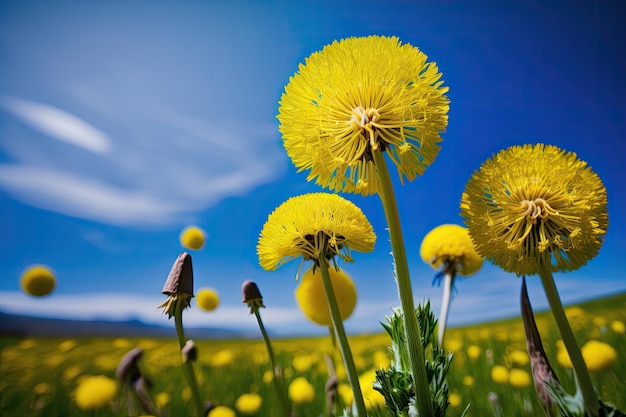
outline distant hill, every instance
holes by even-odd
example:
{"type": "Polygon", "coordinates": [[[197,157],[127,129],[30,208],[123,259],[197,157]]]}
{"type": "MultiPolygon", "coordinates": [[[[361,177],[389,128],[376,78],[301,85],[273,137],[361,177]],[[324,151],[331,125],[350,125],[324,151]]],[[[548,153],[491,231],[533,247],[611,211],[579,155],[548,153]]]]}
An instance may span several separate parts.
{"type": "MultiPolygon", "coordinates": [[[[139,320],[116,321],[96,320],[85,321],[47,318],[9,314],[0,311],[0,336],[39,337],[78,337],[82,336],[119,337],[176,337],[175,325],[165,326],[147,324],[139,320]]],[[[218,328],[185,328],[185,335],[190,338],[197,339],[216,339],[257,337],[257,334],[252,335],[241,332],[218,328]]]]}

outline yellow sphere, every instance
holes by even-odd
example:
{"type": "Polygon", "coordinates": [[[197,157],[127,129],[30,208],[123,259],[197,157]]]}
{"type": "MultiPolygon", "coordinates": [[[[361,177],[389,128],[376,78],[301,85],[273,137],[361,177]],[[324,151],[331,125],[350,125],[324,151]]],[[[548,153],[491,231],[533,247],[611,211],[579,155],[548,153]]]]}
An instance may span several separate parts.
{"type": "Polygon", "coordinates": [[[48,295],[53,291],[56,285],[56,280],[54,272],[48,267],[44,265],[34,265],[27,268],[23,273],[21,277],[21,286],[24,292],[32,296],[41,297],[48,295]]]}
{"type": "Polygon", "coordinates": [[[452,263],[460,275],[467,276],[476,273],[482,266],[483,262],[483,258],[477,253],[467,228],[454,224],[443,224],[432,229],[423,239],[420,249],[420,255],[423,261],[429,264],[436,269],[447,263],[452,263]]]}
{"type": "Polygon", "coordinates": [[[205,232],[200,228],[196,226],[188,226],[181,232],[180,237],[180,241],[182,246],[188,249],[193,250],[198,250],[202,248],[205,244],[206,236],[205,232]]]}
{"type": "Polygon", "coordinates": [[[208,311],[214,310],[218,307],[220,302],[218,293],[214,289],[210,288],[201,288],[198,292],[196,298],[196,302],[198,306],[201,310],[208,311]]]}
{"type": "MultiPolygon", "coordinates": [[[[296,288],[295,293],[296,300],[300,308],[306,317],[311,321],[317,324],[325,326],[330,326],[332,321],[325,291],[321,272],[319,268],[315,269],[311,268],[302,276],[300,285],[296,288]]],[[[355,285],[347,273],[340,269],[337,271],[333,265],[328,270],[342,320],[346,320],[352,313],[355,307],[357,298],[357,293],[355,285]]]]}

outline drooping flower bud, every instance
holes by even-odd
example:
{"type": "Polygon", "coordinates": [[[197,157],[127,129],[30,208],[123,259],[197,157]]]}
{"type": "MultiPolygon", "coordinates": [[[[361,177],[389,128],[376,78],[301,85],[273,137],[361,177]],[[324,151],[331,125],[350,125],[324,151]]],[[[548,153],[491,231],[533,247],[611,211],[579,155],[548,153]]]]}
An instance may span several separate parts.
{"type": "Polygon", "coordinates": [[[256,283],[250,280],[246,280],[242,285],[242,302],[246,303],[251,309],[251,314],[255,308],[257,309],[263,307],[265,307],[263,303],[263,298],[258,287],[256,283]]]}
{"type": "Polygon", "coordinates": [[[181,311],[189,307],[190,303],[190,299],[194,296],[193,291],[193,272],[191,256],[188,252],[182,252],[175,261],[172,267],[162,290],[163,294],[168,295],[168,299],[158,308],[163,308],[164,314],[168,314],[168,318],[174,316],[177,311],[181,311]]]}

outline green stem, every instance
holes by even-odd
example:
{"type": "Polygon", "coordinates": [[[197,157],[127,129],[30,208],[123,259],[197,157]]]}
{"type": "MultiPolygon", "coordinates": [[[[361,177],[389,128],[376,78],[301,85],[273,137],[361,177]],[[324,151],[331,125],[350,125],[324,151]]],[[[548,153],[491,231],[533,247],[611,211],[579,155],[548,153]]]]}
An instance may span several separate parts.
{"type": "MultiPolygon", "coordinates": [[[[197,412],[197,417],[204,417],[204,407],[200,395],[192,363],[187,361],[182,363],[183,368],[188,384],[190,388],[197,412]]],[[[186,342],[182,320],[183,307],[176,306],[174,317],[175,319],[175,324],[179,345],[182,350],[186,342]]],[[[179,304],[181,301],[177,301],[179,304]]]]}
{"type": "Polygon", "coordinates": [[[343,324],[328,270],[329,266],[324,258],[320,263],[320,268],[325,291],[331,315],[332,323],[336,334],[349,382],[352,388],[355,406],[359,417],[366,417],[367,415],[355,365],[343,324]]]}
{"type": "Polygon", "coordinates": [[[375,149],[372,153],[379,183],[379,193],[383,206],[390,234],[390,240],[395,264],[397,285],[402,308],[404,313],[404,321],[412,373],[416,394],[416,403],[420,417],[434,417],[435,415],[425,364],[425,355],[421,341],[419,323],[416,317],[411,283],[399,216],[393,187],[383,152],[375,149]]]}
{"type": "Polygon", "coordinates": [[[258,306],[252,304],[250,306],[256,317],[267,349],[274,377],[274,386],[280,401],[284,417],[290,417],[290,408],[286,396],[286,392],[284,388],[284,383],[281,369],[277,363],[270,339],[266,331],[263,323],[261,317],[258,306]]]}
{"type": "Polygon", "coordinates": [[[570,326],[554,281],[551,270],[542,267],[539,272],[545,293],[565,347],[570,358],[576,377],[583,399],[587,415],[590,417],[598,417],[599,402],[595,391],[591,381],[590,376],[574,334],[570,326]]]}

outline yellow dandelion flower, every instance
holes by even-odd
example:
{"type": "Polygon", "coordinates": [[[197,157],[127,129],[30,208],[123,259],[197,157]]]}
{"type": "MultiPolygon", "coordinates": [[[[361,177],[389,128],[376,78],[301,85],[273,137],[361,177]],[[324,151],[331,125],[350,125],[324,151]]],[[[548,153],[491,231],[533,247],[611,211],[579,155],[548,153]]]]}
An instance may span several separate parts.
{"type": "Polygon", "coordinates": [[[342,400],[344,404],[350,405],[353,401],[353,393],[352,389],[350,385],[346,383],[340,383],[337,388],[338,393],[342,400]]]}
{"type": "Polygon", "coordinates": [[[45,383],[39,383],[34,386],[32,390],[35,395],[43,395],[47,394],[51,392],[51,388],[49,384],[45,383]]]}
{"type": "Polygon", "coordinates": [[[450,338],[445,340],[445,345],[444,343],[445,348],[453,352],[456,352],[463,348],[463,342],[461,339],[457,338],[450,338]]]}
{"type": "Polygon", "coordinates": [[[210,361],[211,365],[218,367],[226,366],[230,364],[235,359],[235,354],[232,350],[228,349],[224,349],[217,352],[210,357],[210,361]]]}
{"type": "Polygon", "coordinates": [[[362,394],[367,408],[372,408],[378,406],[384,406],[385,402],[384,396],[378,391],[374,389],[373,383],[376,379],[375,369],[371,369],[367,371],[359,376],[359,383],[362,389],[362,394]]]}
{"type": "Polygon", "coordinates": [[[512,387],[517,388],[525,388],[531,385],[532,380],[530,374],[526,371],[522,369],[516,368],[512,368],[509,373],[509,382],[512,387]]]}
{"type": "Polygon", "coordinates": [[[563,367],[568,368],[572,368],[572,364],[571,360],[567,351],[564,347],[560,347],[562,348],[558,348],[556,358],[557,358],[557,362],[563,367]]]}
{"type": "Polygon", "coordinates": [[[423,261],[435,269],[439,269],[443,266],[446,271],[466,276],[476,273],[481,267],[483,263],[483,258],[477,253],[475,249],[467,228],[454,224],[444,224],[434,228],[426,235],[422,241],[420,249],[420,255],[423,261]]]}
{"type": "Polygon", "coordinates": [[[448,397],[448,399],[450,406],[455,408],[460,406],[462,401],[461,395],[455,392],[451,392],[448,397]]]}
{"type": "Polygon", "coordinates": [[[77,344],[74,340],[70,339],[67,340],[60,343],[59,343],[58,347],[60,351],[65,353],[70,351],[75,348],[77,344]]]}
{"type": "MultiPolygon", "coordinates": [[[[304,314],[310,321],[323,326],[328,326],[332,324],[332,320],[320,271],[312,267],[306,273],[302,275],[301,282],[295,290],[295,295],[297,303],[304,314]]],[[[356,287],[350,277],[344,270],[337,268],[331,266],[328,270],[342,320],[346,320],[352,313],[355,307],[357,299],[357,294],[356,287]]]]}
{"type": "Polygon", "coordinates": [[[463,385],[470,387],[474,386],[475,382],[475,378],[469,375],[465,375],[462,380],[463,385]]]}
{"type": "Polygon", "coordinates": [[[272,371],[268,370],[266,370],[263,375],[262,378],[263,382],[266,384],[268,384],[272,382],[274,378],[274,375],[272,371]]]}
{"type": "Polygon", "coordinates": [[[315,362],[316,358],[312,355],[306,354],[300,354],[293,357],[291,364],[296,371],[302,373],[308,371],[315,362]]]}
{"type": "Polygon", "coordinates": [[[235,407],[241,414],[248,415],[254,415],[260,408],[262,404],[262,398],[259,394],[255,393],[244,393],[237,398],[235,402],[235,407]]]}
{"type": "Polygon", "coordinates": [[[351,262],[350,249],[361,252],[371,252],[374,247],[376,236],[370,223],[360,209],[351,202],[336,194],[324,193],[309,193],[288,199],[271,213],[261,232],[257,247],[260,264],[265,270],[274,270],[286,262],[302,256],[304,260],[313,260],[318,262],[324,259],[329,259],[337,255],[347,262],[351,262]]]}
{"type": "Polygon", "coordinates": [[[169,404],[171,400],[170,395],[168,392],[160,392],[156,394],[155,398],[155,402],[159,408],[163,408],[169,404]]]}
{"type": "Polygon", "coordinates": [[[312,402],[315,396],[315,390],[313,386],[306,378],[302,377],[298,377],[293,380],[289,385],[288,390],[288,395],[291,400],[292,401],[297,404],[306,403],[312,402]]]}
{"type": "Polygon", "coordinates": [[[507,354],[507,358],[511,363],[512,364],[518,366],[524,366],[528,364],[530,359],[529,360],[528,352],[517,349],[511,351],[507,354]]]}
{"type": "Polygon", "coordinates": [[[50,294],[54,289],[56,285],[56,280],[54,271],[49,267],[45,265],[33,265],[29,267],[22,273],[20,281],[22,290],[29,295],[36,297],[42,297],[50,294]]]}
{"type": "Polygon", "coordinates": [[[574,154],[550,145],[538,144],[511,147],[488,159],[467,183],[461,202],[461,211],[479,253],[504,270],[522,275],[533,275],[542,270],[554,272],[578,269],[597,254],[602,243],[608,224],[606,189],[597,174],[574,154]]]}
{"type": "Polygon", "coordinates": [[[386,351],[378,350],[373,353],[372,358],[372,362],[374,366],[378,369],[385,369],[389,367],[391,363],[391,360],[388,353],[386,351]]]}
{"type": "Polygon", "coordinates": [[[215,289],[206,287],[199,289],[196,295],[196,302],[198,306],[201,310],[208,311],[212,311],[216,309],[219,305],[220,301],[218,293],[215,289]]]}
{"type": "Polygon", "coordinates": [[[617,360],[617,354],[615,349],[607,343],[595,340],[590,340],[582,346],[581,351],[585,362],[589,371],[594,372],[603,372],[611,369],[617,360]]]}
{"type": "Polygon", "coordinates": [[[492,367],[491,372],[490,374],[493,381],[500,384],[504,384],[508,382],[509,378],[509,370],[505,367],[501,365],[496,365],[492,367]]]}
{"type": "Polygon", "coordinates": [[[180,242],[183,247],[192,250],[198,250],[202,249],[205,243],[206,238],[206,234],[203,229],[196,226],[189,226],[184,228],[180,235],[180,242]]]}
{"type": "Polygon", "coordinates": [[[99,375],[101,376],[87,376],[81,379],[77,387],[73,393],[74,399],[80,409],[91,410],[102,408],[111,402],[117,393],[118,386],[116,381],[105,376],[99,375]]]}
{"type": "Polygon", "coordinates": [[[332,190],[368,195],[378,192],[378,186],[372,152],[386,152],[397,168],[400,178],[411,181],[431,164],[439,152],[441,137],[447,126],[449,103],[436,63],[426,63],[427,56],[413,45],[401,43],[397,37],[369,36],[349,38],[334,42],[309,56],[290,79],[280,100],[278,118],[284,146],[294,165],[300,170],[311,170],[307,179],[332,190]]]}
{"type": "Polygon", "coordinates": [[[235,412],[231,409],[225,406],[217,406],[212,409],[208,413],[207,417],[237,417],[235,412]]]}
{"type": "Polygon", "coordinates": [[[615,320],[610,323],[610,327],[611,331],[617,334],[625,334],[626,332],[626,325],[623,321],[615,320]]]}
{"type": "Polygon", "coordinates": [[[481,349],[479,346],[475,345],[470,345],[466,349],[468,357],[473,360],[475,360],[479,357],[481,353],[481,349]]]}
{"type": "Polygon", "coordinates": [[[75,365],[69,367],[64,370],[62,376],[65,381],[70,381],[74,379],[79,375],[80,375],[82,371],[81,367],[75,365]]]}

